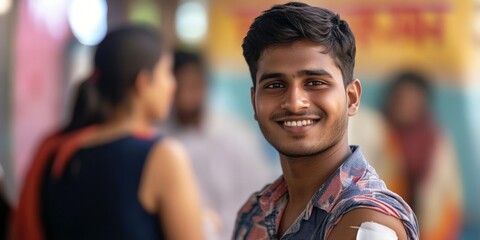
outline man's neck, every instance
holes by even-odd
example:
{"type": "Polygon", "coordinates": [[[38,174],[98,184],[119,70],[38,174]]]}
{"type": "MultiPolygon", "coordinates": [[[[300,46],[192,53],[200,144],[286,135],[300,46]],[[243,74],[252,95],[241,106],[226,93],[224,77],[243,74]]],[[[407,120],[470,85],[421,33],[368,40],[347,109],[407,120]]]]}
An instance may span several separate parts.
{"type": "Polygon", "coordinates": [[[288,204],[294,208],[305,208],[308,202],[324,183],[328,178],[343,162],[351,153],[350,147],[348,146],[348,142],[346,139],[338,144],[316,155],[312,156],[297,158],[292,158],[282,155],[280,157],[284,178],[288,186],[289,198],[289,202],[288,204]]]}

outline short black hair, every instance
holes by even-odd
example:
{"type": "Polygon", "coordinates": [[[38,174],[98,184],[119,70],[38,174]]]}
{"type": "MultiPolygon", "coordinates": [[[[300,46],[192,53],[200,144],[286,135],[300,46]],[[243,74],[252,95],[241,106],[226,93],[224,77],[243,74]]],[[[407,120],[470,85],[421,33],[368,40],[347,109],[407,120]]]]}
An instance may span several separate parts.
{"type": "Polygon", "coordinates": [[[421,91],[427,101],[431,102],[433,97],[433,90],[431,85],[429,81],[429,77],[424,73],[415,71],[408,70],[404,70],[396,74],[392,79],[390,83],[387,87],[386,98],[393,96],[393,93],[402,86],[409,85],[414,87],[421,91]]]}
{"type": "MultiPolygon", "coordinates": [[[[410,86],[415,88],[420,91],[424,98],[426,102],[428,108],[433,103],[434,91],[433,87],[430,82],[430,77],[427,73],[416,70],[411,70],[407,69],[398,72],[391,77],[390,81],[386,87],[383,96],[383,100],[380,107],[382,112],[388,121],[389,120],[395,122],[394,118],[392,114],[396,110],[396,106],[394,101],[398,98],[396,94],[402,87],[406,86],[410,86]]],[[[427,109],[428,112],[432,109],[427,109]]]]}
{"type": "Polygon", "coordinates": [[[204,75],[205,73],[205,69],[206,67],[203,58],[202,58],[200,53],[194,52],[185,51],[185,50],[176,49],[174,53],[173,73],[176,74],[185,66],[191,64],[198,66],[201,70],[204,75]]]}
{"type": "Polygon", "coordinates": [[[340,19],[339,15],[327,9],[311,6],[305,3],[291,2],[280,5],[275,5],[270,9],[265,11],[254,20],[242,44],[243,54],[248,65],[254,86],[256,85],[256,74],[258,70],[258,61],[262,52],[267,48],[275,45],[290,44],[302,40],[312,41],[325,47],[324,53],[330,53],[337,67],[341,70],[345,87],[353,80],[353,73],[356,53],[355,38],[350,28],[345,20],[340,19]]]}

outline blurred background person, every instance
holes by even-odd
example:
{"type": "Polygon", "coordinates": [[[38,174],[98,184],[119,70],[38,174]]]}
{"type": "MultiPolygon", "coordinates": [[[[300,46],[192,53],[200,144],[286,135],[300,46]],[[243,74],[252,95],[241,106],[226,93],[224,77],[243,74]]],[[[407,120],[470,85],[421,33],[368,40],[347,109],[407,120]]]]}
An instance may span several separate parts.
{"type": "Polygon", "coordinates": [[[250,127],[237,118],[218,113],[207,105],[209,82],[207,75],[207,68],[200,54],[192,52],[177,50],[174,56],[173,70],[177,85],[171,117],[167,123],[161,127],[162,131],[180,140],[185,146],[193,162],[194,170],[199,182],[202,199],[206,208],[210,210],[210,222],[215,223],[214,229],[219,239],[231,239],[236,214],[241,205],[253,191],[261,188],[263,183],[273,178],[273,171],[268,165],[260,140],[250,127]]]}
{"type": "Polygon", "coordinates": [[[362,106],[361,110],[349,123],[349,139],[356,144],[363,144],[364,154],[370,158],[369,162],[391,189],[400,195],[410,204],[419,218],[422,239],[460,239],[461,228],[463,219],[463,194],[461,181],[455,149],[451,141],[435,118],[432,108],[433,95],[434,89],[422,75],[414,72],[404,72],[394,77],[387,85],[382,102],[384,111],[380,111],[368,106],[362,106]]]}
{"type": "Polygon", "coordinates": [[[422,239],[459,239],[460,235],[463,214],[462,205],[462,188],[455,149],[447,136],[437,122],[431,108],[432,90],[429,82],[422,75],[412,72],[405,72],[396,76],[386,92],[383,111],[386,121],[386,135],[385,142],[386,152],[383,159],[379,160],[382,167],[377,170],[391,189],[403,197],[416,213],[420,224],[422,239]]]}
{"type": "Polygon", "coordinates": [[[86,121],[76,127],[68,128],[59,134],[55,134],[42,145],[33,162],[33,167],[27,178],[20,200],[18,213],[14,219],[13,239],[203,239],[201,224],[201,212],[193,175],[187,155],[179,144],[173,140],[156,135],[151,124],[157,120],[165,119],[169,111],[175,85],[171,72],[171,55],[163,46],[158,36],[151,29],[135,26],[128,26],[110,32],[97,48],[95,56],[95,71],[87,84],[92,85],[98,95],[98,102],[92,118],[98,117],[96,124],[86,121]],[[34,189],[35,180],[40,182],[34,189]]]}

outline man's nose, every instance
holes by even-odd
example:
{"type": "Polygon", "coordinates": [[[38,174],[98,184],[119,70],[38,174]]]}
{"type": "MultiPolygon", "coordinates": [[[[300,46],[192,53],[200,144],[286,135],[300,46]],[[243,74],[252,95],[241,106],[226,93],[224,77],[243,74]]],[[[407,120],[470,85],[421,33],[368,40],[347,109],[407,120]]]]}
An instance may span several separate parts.
{"type": "Polygon", "coordinates": [[[284,98],[282,101],[281,108],[288,111],[293,112],[298,112],[300,111],[308,108],[310,104],[308,98],[307,99],[307,94],[304,89],[299,86],[291,86],[285,94],[284,98]]]}

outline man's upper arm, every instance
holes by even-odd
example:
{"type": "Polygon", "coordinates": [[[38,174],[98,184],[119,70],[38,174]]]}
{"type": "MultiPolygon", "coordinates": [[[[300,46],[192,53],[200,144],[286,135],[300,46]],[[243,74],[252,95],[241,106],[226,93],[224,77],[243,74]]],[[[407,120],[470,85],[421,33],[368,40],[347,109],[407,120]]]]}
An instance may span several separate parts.
{"type": "Polygon", "coordinates": [[[405,229],[402,223],[399,219],[371,209],[363,208],[355,209],[345,214],[337,224],[333,228],[329,235],[328,234],[327,239],[331,240],[340,239],[351,240],[355,240],[357,234],[358,228],[362,223],[367,222],[374,222],[385,226],[393,230],[396,234],[399,240],[408,240],[407,234],[405,229]]]}

